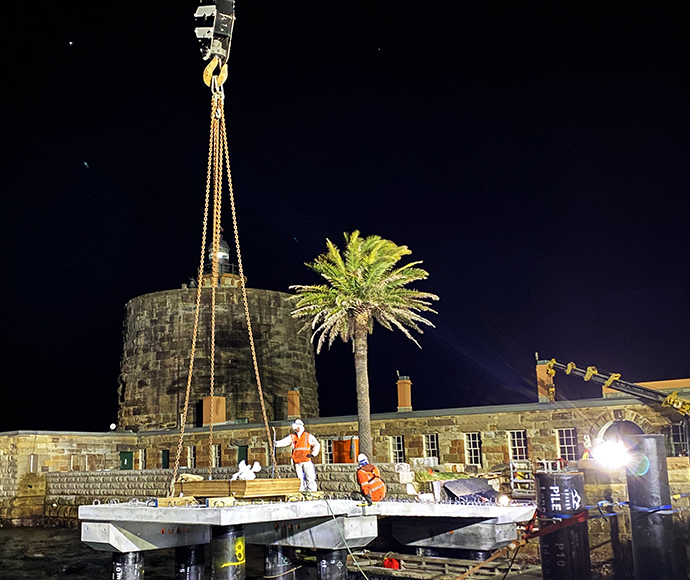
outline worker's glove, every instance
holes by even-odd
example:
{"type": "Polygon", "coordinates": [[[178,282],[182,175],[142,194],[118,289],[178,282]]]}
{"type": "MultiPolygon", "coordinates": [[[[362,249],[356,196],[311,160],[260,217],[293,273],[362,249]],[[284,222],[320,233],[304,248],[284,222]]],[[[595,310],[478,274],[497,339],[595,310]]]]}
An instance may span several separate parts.
{"type": "Polygon", "coordinates": [[[313,458],[313,455],[310,453],[305,456],[310,459],[313,458]]]}

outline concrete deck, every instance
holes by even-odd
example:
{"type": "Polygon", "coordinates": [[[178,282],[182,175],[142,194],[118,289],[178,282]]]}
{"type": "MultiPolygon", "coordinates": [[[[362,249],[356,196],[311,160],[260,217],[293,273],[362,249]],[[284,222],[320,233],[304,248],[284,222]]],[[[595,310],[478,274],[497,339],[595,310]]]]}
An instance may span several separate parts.
{"type": "Polygon", "coordinates": [[[531,520],[535,506],[473,506],[396,502],[380,502],[370,506],[361,506],[354,500],[318,500],[314,501],[284,502],[223,507],[154,507],[127,504],[80,506],[78,515],[82,521],[82,541],[96,549],[121,552],[148,550],[177,546],[209,543],[213,526],[244,526],[247,543],[330,549],[339,549],[346,546],[365,547],[378,535],[378,517],[394,517],[401,540],[410,545],[452,547],[471,546],[475,549],[494,549],[515,539],[517,534],[516,523],[531,520]],[[419,517],[429,521],[419,526],[419,517]]]}
{"type": "Polygon", "coordinates": [[[535,506],[524,505],[503,507],[494,505],[482,506],[402,502],[380,502],[370,506],[360,507],[355,500],[318,500],[314,501],[283,502],[214,508],[181,506],[175,507],[153,507],[126,504],[79,506],[79,518],[83,521],[134,522],[152,522],[164,524],[177,524],[222,526],[284,521],[337,516],[355,517],[362,516],[391,516],[410,517],[491,519],[499,523],[505,523],[529,521],[534,514],[535,506]]]}

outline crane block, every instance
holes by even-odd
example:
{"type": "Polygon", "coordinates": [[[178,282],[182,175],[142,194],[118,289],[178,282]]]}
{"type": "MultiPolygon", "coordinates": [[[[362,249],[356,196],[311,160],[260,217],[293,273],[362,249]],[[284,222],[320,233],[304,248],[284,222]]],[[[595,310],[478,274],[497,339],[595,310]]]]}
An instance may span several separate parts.
{"type": "Polygon", "coordinates": [[[235,19],[235,5],[234,0],[202,0],[194,15],[196,23],[195,32],[204,60],[209,60],[216,56],[219,57],[221,63],[225,64],[228,59],[235,19]]]}

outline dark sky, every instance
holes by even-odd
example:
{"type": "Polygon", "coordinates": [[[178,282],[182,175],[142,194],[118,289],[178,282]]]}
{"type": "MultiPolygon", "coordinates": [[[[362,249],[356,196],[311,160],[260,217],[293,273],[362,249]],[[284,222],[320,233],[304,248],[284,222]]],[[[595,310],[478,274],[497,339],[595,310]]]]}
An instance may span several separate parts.
{"type": "MultiPolygon", "coordinates": [[[[624,379],[635,381],[690,377],[689,170],[690,51],[686,17],[674,8],[633,6],[566,9],[561,4],[476,2],[328,2],[238,0],[226,109],[245,267],[251,287],[286,291],[289,285],[317,281],[303,264],[323,251],[327,237],[340,243],[344,231],[377,234],[409,247],[431,275],[419,288],[440,295],[434,328],[418,338],[424,349],[378,326],[369,342],[372,411],[394,411],[396,370],[413,377],[413,407],[422,409],[535,400],[534,353],[622,373],[624,379]]],[[[139,294],[180,287],[193,274],[199,259],[211,94],[200,78],[204,67],[193,32],[195,1],[112,3],[56,2],[6,16],[13,33],[3,39],[2,185],[3,369],[0,429],[105,430],[115,418],[124,303],[139,294]]],[[[350,345],[337,344],[316,358],[323,416],[355,412],[354,373],[350,345]]],[[[580,398],[590,394],[583,382],[563,386],[561,397],[580,398]]]]}

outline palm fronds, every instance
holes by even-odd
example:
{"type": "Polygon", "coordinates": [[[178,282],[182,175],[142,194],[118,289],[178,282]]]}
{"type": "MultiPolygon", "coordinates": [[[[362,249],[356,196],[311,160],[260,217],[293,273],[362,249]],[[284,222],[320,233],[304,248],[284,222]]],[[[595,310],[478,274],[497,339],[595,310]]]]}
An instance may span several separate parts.
{"type": "Polygon", "coordinates": [[[410,283],[426,279],[429,273],[419,267],[420,260],[398,267],[399,260],[412,252],[405,246],[399,246],[389,240],[374,235],[362,238],[357,230],[345,235],[345,248],[343,252],[331,241],[327,239],[327,251],[306,265],[323,277],[326,283],[321,285],[301,285],[291,286],[297,293],[293,317],[305,320],[305,326],[310,327],[319,353],[325,343],[331,345],[338,336],[346,342],[352,338],[356,324],[365,324],[371,333],[374,320],[389,330],[398,329],[408,338],[420,346],[410,333],[410,329],[421,333],[420,324],[434,327],[432,323],[419,313],[436,312],[431,307],[431,302],[438,299],[437,295],[406,288],[410,283]]]}

